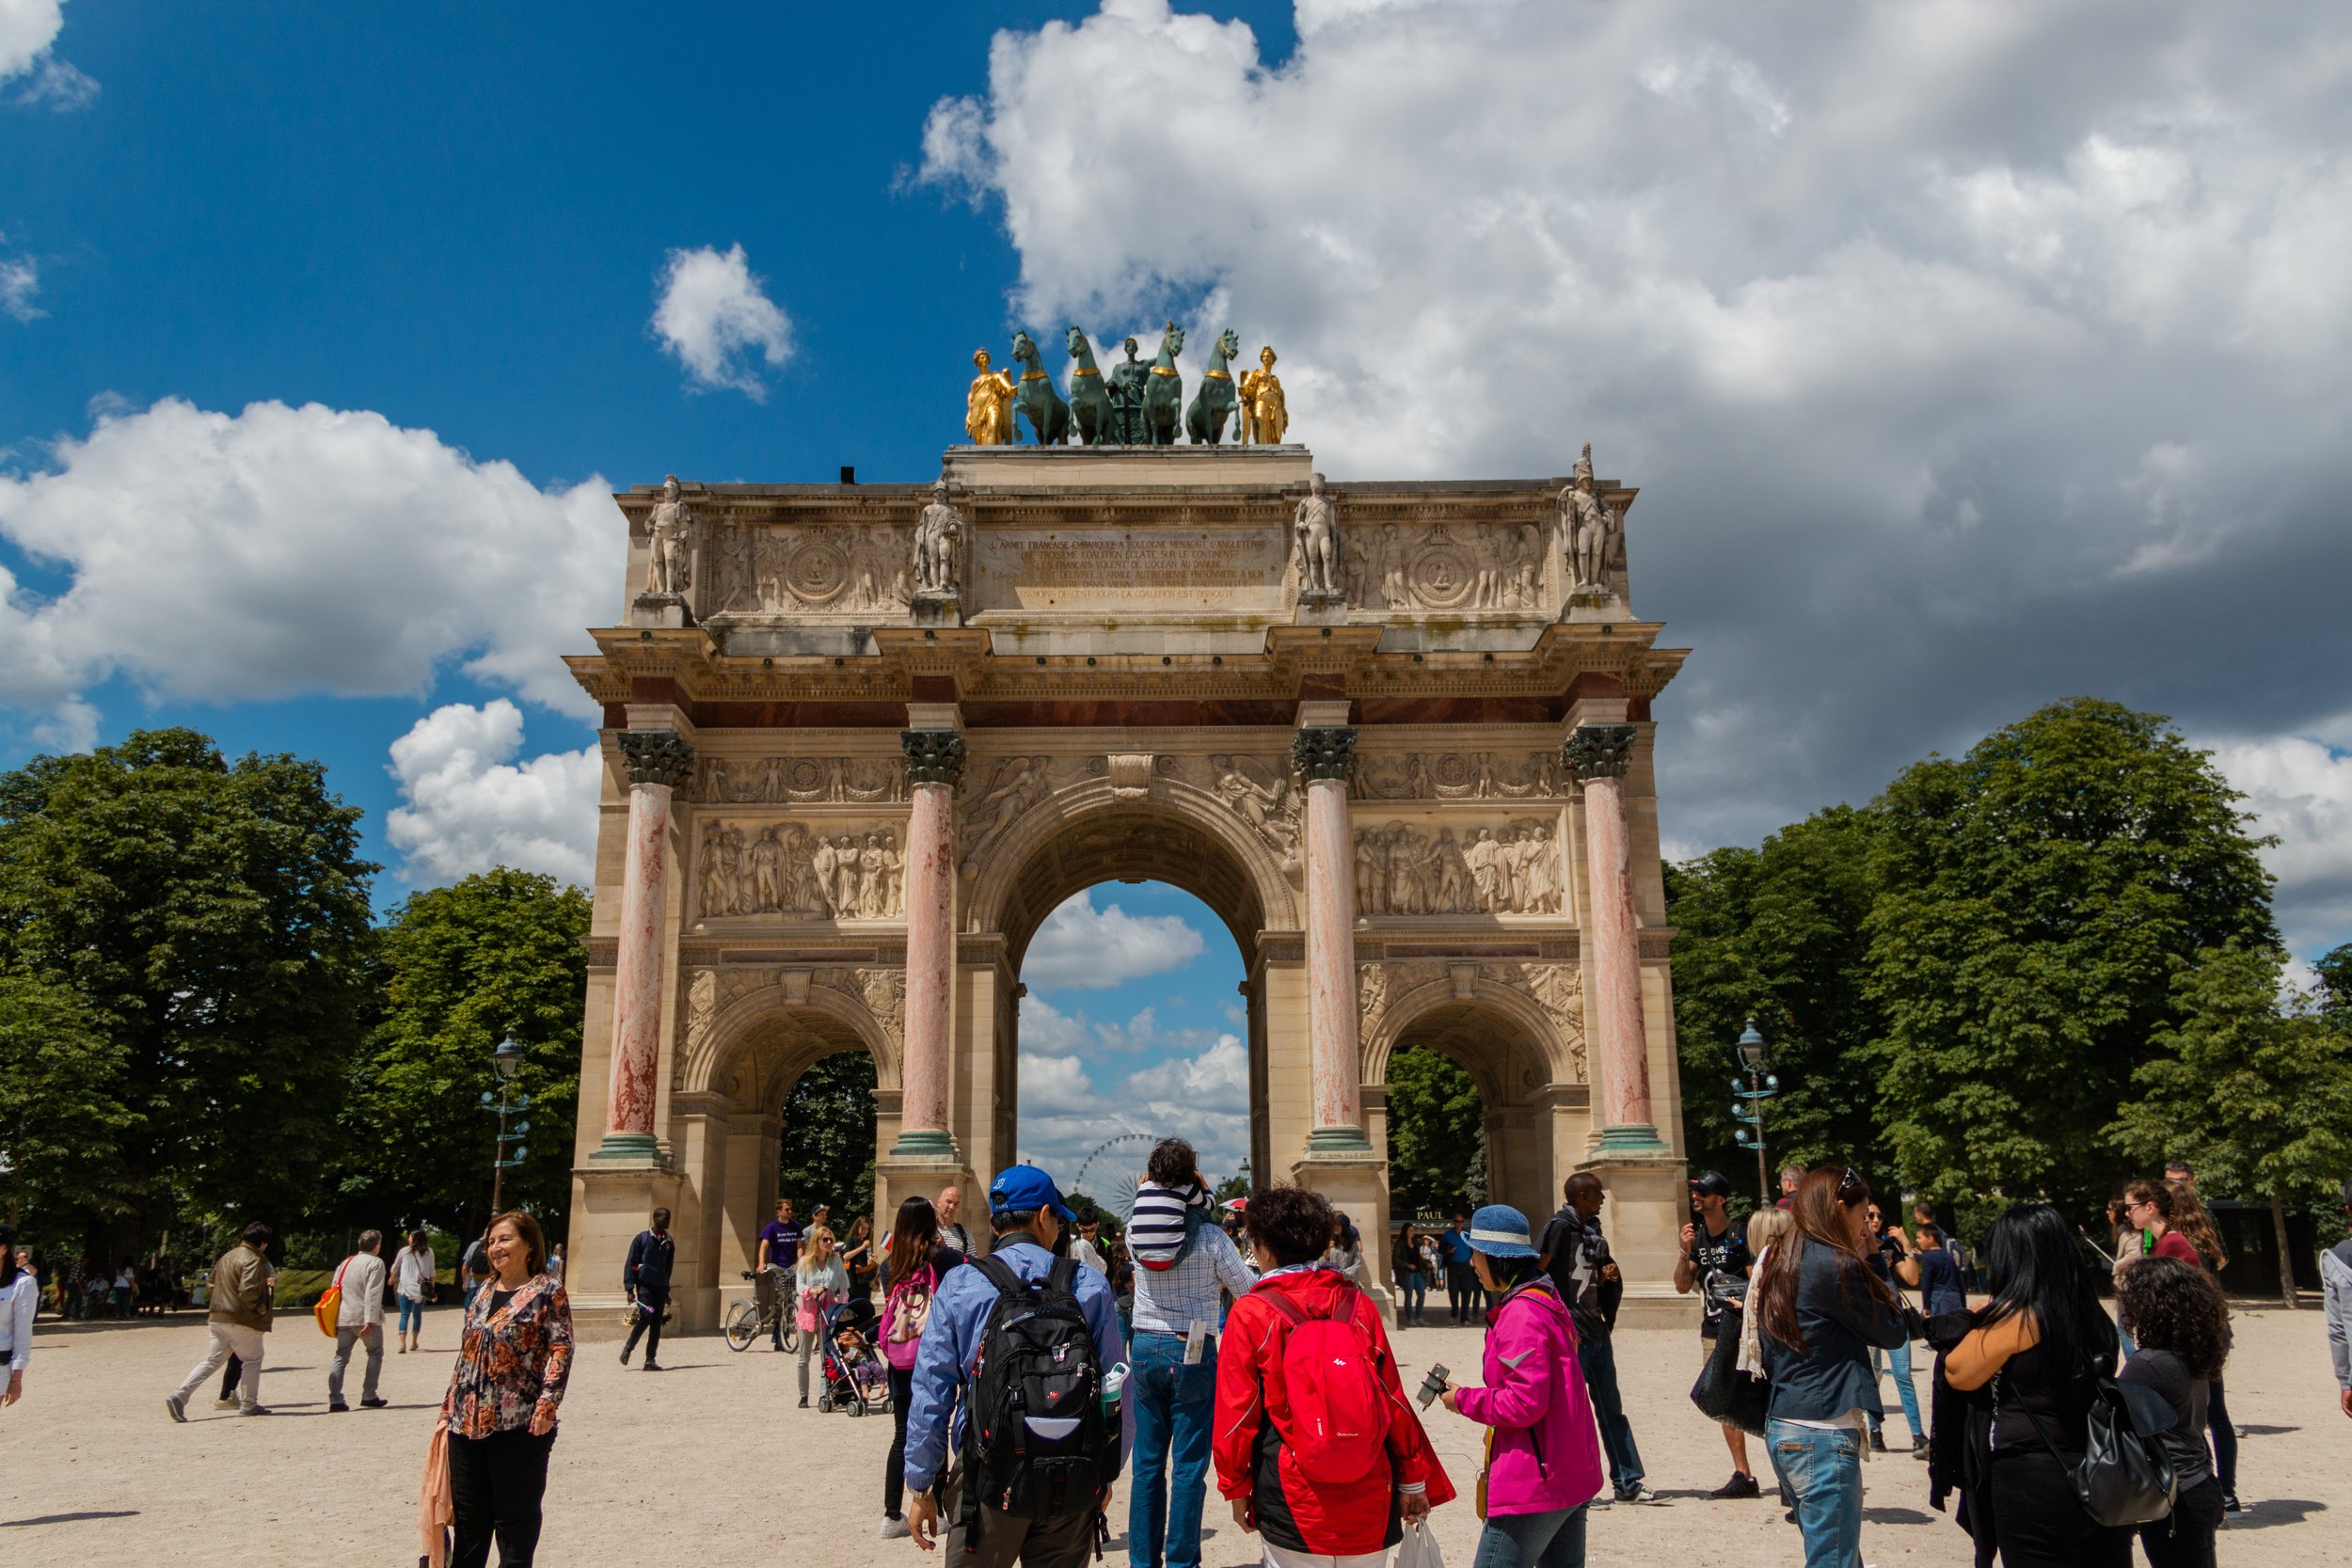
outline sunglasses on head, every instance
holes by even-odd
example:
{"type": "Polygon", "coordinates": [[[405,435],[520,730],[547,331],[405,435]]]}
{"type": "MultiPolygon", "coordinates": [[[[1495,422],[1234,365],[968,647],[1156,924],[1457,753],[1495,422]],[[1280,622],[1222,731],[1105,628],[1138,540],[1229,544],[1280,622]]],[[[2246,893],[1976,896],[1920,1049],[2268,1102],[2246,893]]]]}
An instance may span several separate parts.
{"type": "Polygon", "coordinates": [[[1867,1184],[1860,1175],[1851,1167],[1845,1167],[1842,1173],[1838,1188],[1838,1196],[1841,1203],[1851,1204],[1868,1192],[1867,1184]]]}

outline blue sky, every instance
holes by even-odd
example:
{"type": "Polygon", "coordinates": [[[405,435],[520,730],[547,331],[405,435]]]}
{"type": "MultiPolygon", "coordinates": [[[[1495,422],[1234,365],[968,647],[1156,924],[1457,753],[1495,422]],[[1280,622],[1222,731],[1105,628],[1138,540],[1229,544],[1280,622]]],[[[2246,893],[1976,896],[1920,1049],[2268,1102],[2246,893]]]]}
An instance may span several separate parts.
{"type": "MultiPolygon", "coordinates": [[[[2260,813],[2290,942],[2306,957],[2352,937],[2352,78],[2336,8],[2306,0],[1988,8],[1616,6],[1553,0],[1318,0],[1186,9],[1155,0],[883,8],[215,4],[0,0],[0,765],[162,721],[324,758],[388,868],[380,899],[501,860],[572,875],[585,864],[591,718],[556,660],[618,609],[614,487],[655,480],[923,479],[957,435],[970,349],[1076,320],[1102,340],[1171,315],[1280,346],[1295,436],[1343,479],[1562,474],[1582,442],[1643,497],[1628,521],[1636,608],[1696,651],[1660,709],[1663,823],[1672,853],[1747,841],[2061,696],[2090,692],[2174,715],[2260,813]]],[[[1089,1024],[1212,1030],[1232,984],[1172,967],[1107,992],[1039,994],[1089,1024]]],[[[1184,921],[1223,963],[1216,924],[1118,888],[1087,906],[1184,921]]]]}

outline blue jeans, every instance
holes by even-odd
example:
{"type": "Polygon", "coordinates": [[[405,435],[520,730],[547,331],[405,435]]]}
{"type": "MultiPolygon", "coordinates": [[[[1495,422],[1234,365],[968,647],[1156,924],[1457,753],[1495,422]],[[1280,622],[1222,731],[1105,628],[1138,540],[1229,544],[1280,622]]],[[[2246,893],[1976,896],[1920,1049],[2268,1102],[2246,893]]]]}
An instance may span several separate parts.
{"type": "Polygon", "coordinates": [[[1128,1545],[1131,1568],[1200,1568],[1202,1515],[1213,1433],[1216,1358],[1214,1341],[1207,1346],[1200,1365],[1184,1366],[1184,1338],[1149,1331],[1138,1334],[1129,1346],[1130,1375],[1125,1386],[1134,1426],[1128,1545]]]}
{"type": "Polygon", "coordinates": [[[1400,1323],[1419,1323],[1422,1320],[1427,1292],[1426,1277],[1416,1272],[1398,1275],[1398,1282],[1402,1294],[1400,1323]]]}
{"type": "Polygon", "coordinates": [[[1471,1568],[1584,1568],[1588,1504],[1538,1513],[1491,1516],[1485,1523],[1471,1568]]]}
{"type": "Polygon", "coordinates": [[[1613,1354],[1613,1341],[1608,1337],[1580,1341],[1577,1351],[1607,1458],[1613,1491],[1621,1497],[1633,1493],[1643,1483],[1645,1473],[1629,1418],[1625,1416],[1613,1354]]]}
{"type": "MultiPolygon", "coordinates": [[[[1872,1347],[1872,1369],[1875,1381],[1882,1373],[1882,1354],[1892,1367],[1902,1411],[1915,1442],[1924,1435],[1920,1410],[1913,1380],[1911,1342],[1907,1339],[1899,1345],[1883,1353],[1878,1347],[1872,1347]]],[[[1878,1430],[1881,1421],[1874,1418],[1871,1422],[1873,1430],[1878,1430]]]]}
{"type": "Polygon", "coordinates": [[[1861,1434],[1850,1428],[1828,1430],[1803,1426],[1775,1418],[1768,1422],[1766,1440],[1777,1475],[1795,1497],[1799,1523],[1804,1544],[1804,1568],[1862,1568],[1859,1548],[1863,1504],[1861,1434]]]}
{"type": "Polygon", "coordinates": [[[413,1329],[421,1333],[425,1303],[402,1296],[396,1296],[398,1310],[397,1332],[405,1336],[413,1329]]]}

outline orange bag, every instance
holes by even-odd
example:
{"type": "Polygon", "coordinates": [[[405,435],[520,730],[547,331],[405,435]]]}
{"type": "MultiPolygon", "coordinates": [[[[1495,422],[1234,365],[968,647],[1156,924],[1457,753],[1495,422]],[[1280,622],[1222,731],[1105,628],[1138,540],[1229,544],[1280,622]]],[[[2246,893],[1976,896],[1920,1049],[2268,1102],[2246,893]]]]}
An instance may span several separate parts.
{"type": "Polygon", "coordinates": [[[313,1314],[321,1332],[330,1339],[338,1337],[338,1322],[342,1295],[341,1280],[351,1259],[347,1259],[338,1271],[334,1280],[313,1307],[313,1314]]]}

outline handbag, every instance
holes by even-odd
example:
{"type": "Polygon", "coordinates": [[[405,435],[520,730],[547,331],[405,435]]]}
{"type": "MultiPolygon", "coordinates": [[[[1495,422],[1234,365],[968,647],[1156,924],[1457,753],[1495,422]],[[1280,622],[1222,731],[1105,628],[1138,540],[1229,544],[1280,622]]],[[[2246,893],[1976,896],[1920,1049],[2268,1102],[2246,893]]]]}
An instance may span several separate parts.
{"type": "Polygon", "coordinates": [[[346,1259],[345,1263],[339,1268],[332,1283],[314,1305],[313,1315],[322,1333],[329,1338],[337,1338],[341,1305],[342,1297],[342,1277],[351,1259],[346,1259]]]}
{"type": "MultiPolygon", "coordinates": [[[[2177,1423],[2173,1411],[2153,1389],[2123,1385],[2110,1376],[2097,1378],[2087,1417],[2084,1457],[2072,1470],[2073,1484],[2083,1508],[2099,1526],[2135,1526],[2167,1517],[2174,1511],[2178,1478],[2157,1437],[2177,1423]]],[[[2053,1455],[2061,1459],[2063,1452],[2035,1412],[2020,1403],[2053,1455]]]]}
{"type": "Polygon", "coordinates": [[[1770,1379],[1740,1370],[1737,1365],[1743,1313],[1740,1307],[1727,1304],[1718,1323],[1717,1335],[1708,1359],[1691,1391],[1692,1402],[1704,1414],[1717,1421],[1756,1436],[1764,1436],[1771,1399],[1770,1379]]]}
{"type": "Polygon", "coordinates": [[[820,1325],[821,1305],[830,1294],[823,1287],[812,1287],[800,1291],[795,1315],[796,1326],[801,1333],[814,1333],[820,1325]]]}

